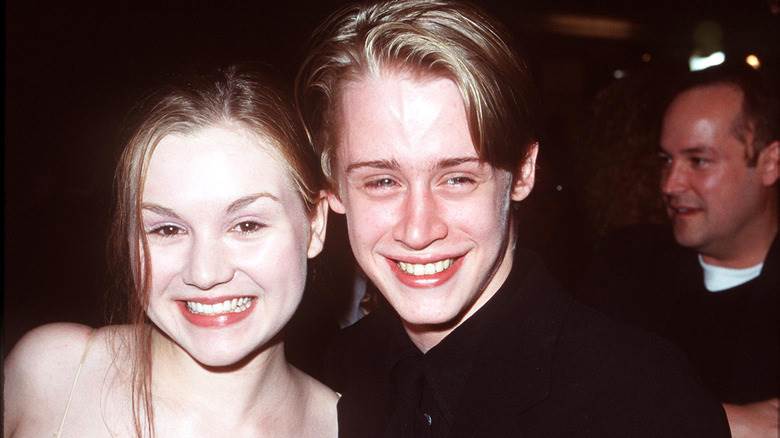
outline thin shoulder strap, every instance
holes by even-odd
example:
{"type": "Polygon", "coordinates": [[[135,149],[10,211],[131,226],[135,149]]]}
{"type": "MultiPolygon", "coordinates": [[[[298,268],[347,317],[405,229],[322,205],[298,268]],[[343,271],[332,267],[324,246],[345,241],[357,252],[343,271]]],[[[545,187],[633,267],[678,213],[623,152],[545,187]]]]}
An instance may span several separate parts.
{"type": "Polygon", "coordinates": [[[95,329],[93,329],[90,333],[83,352],[80,361],[78,368],[75,374],[66,405],[57,431],[55,435],[56,438],[60,438],[63,430],[65,422],[71,403],[79,377],[85,361],[93,339],[94,339],[95,329]]]}

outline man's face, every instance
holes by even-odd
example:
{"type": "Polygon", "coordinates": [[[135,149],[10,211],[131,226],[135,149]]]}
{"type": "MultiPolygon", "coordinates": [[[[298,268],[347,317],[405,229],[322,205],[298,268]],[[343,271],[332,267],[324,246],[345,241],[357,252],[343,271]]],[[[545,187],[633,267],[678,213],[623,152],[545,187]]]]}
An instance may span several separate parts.
{"type": "Polygon", "coordinates": [[[452,328],[469,316],[488,300],[502,284],[511,268],[512,256],[510,245],[510,199],[521,200],[527,195],[533,180],[532,162],[526,184],[513,184],[512,173],[480,162],[472,142],[460,93],[453,81],[443,78],[419,78],[401,74],[384,74],[379,77],[368,77],[345,85],[340,104],[336,167],[338,195],[329,197],[335,211],[346,214],[351,246],[361,267],[403,319],[407,328],[443,325],[452,328]]]}
{"type": "MultiPolygon", "coordinates": [[[[678,95],[665,114],[661,138],[662,156],[666,159],[662,174],[661,187],[667,208],[667,212],[673,223],[675,238],[680,245],[693,248],[706,256],[717,258],[728,257],[750,233],[765,204],[766,189],[756,168],[747,166],[746,145],[736,137],[734,129],[735,120],[741,114],[742,92],[730,85],[713,85],[690,89],[678,95]]],[[[752,143],[752,134],[747,134],[747,144],[752,143]]]]}

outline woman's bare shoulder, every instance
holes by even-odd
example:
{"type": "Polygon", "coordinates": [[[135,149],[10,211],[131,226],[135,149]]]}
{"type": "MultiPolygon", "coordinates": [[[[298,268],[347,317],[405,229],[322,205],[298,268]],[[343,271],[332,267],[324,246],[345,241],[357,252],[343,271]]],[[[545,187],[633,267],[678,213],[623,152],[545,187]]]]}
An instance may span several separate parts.
{"type": "Polygon", "coordinates": [[[337,412],[336,408],[339,398],[338,394],[317,380],[302,372],[298,371],[307,388],[309,406],[307,410],[310,420],[310,427],[306,436],[329,437],[336,437],[338,432],[337,423],[337,412]]]}
{"type": "Polygon", "coordinates": [[[14,376],[37,377],[50,384],[52,379],[57,379],[60,374],[67,372],[67,369],[78,365],[82,354],[91,336],[93,329],[87,326],[73,323],[53,323],[36,328],[24,335],[17,343],[7,358],[5,365],[6,377],[14,376]]]}
{"type": "Polygon", "coordinates": [[[83,352],[92,332],[91,328],[83,325],[67,323],[55,323],[45,325],[32,330],[23,336],[16,344],[5,360],[4,367],[4,394],[5,416],[4,434],[8,436],[24,418],[31,416],[49,416],[66,400],[68,391],[83,352]]]}
{"type": "Polygon", "coordinates": [[[4,365],[4,388],[5,418],[4,433],[6,437],[22,422],[35,421],[58,417],[68,399],[70,390],[89,344],[90,348],[90,361],[106,361],[106,341],[114,326],[101,328],[96,330],[84,325],[69,323],[53,323],[36,328],[24,335],[16,344],[6,359],[4,365]]]}

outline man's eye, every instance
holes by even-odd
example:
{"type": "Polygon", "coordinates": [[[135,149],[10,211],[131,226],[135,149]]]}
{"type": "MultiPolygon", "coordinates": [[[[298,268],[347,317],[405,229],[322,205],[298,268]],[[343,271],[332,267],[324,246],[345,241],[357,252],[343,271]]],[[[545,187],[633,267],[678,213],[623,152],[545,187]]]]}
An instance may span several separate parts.
{"type": "Polygon", "coordinates": [[[180,234],[184,234],[184,230],[178,226],[172,225],[162,225],[154,228],[148,231],[148,234],[157,236],[165,238],[175,236],[180,234]]]}
{"type": "Polygon", "coordinates": [[[365,187],[371,189],[383,189],[392,187],[396,185],[396,182],[392,178],[384,177],[385,178],[380,178],[373,180],[371,180],[365,183],[365,187]]]}
{"type": "Polygon", "coordinates": [[[262,229],[264,226],[263,224],[253,221],[245,221],[238,224],[234,227],[234,230],[242,234],[247,234],[256,232],[262,229]]]}
{"type": "Polygon", "coordinates": [[[666,166],[670,165],[672,163],[672,159],[669,155],[663,154],[658,154],[658,159],[661,164],[661,165],[666,166]]]}
{"type": "Polygon", "coordinates": [[[475,182],[472,178],[464,176],[454,176],[456,177],[451,177],[446,180],[446,184],[451,185],[467,185],[472,184],[475,182]]]}
{"type": "Polygon", "coordinates": [[[711,161],[708,159],[700,157],[692,157],[691,156],[690,161],[694,167],[703,167],[709,164],[711,161]]]}

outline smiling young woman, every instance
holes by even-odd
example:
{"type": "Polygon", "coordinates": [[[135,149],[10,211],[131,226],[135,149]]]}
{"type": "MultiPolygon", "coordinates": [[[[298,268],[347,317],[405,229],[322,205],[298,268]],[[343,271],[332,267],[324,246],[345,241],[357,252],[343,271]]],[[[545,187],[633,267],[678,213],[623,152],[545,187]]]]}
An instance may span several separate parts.
{"type": "Polygon", "coordinates": [[[127,273],[128,323],[95,329],[75,324],[50,324],[28,333],[6,360],[4,436],[255,436],[324,437],[336,435],[336,394],[286,362],[281,332],[302,299],[308,260],[322,250],[327,209],[316,164],[299,137],[300,132],[282,98],[254,74],[231,66],[212,76],[189,80],[186,86],[165,90],[146,102],[143,120],[124,150],[117,169],[117,202],[114,226],[115,254],[127,273]]]}

